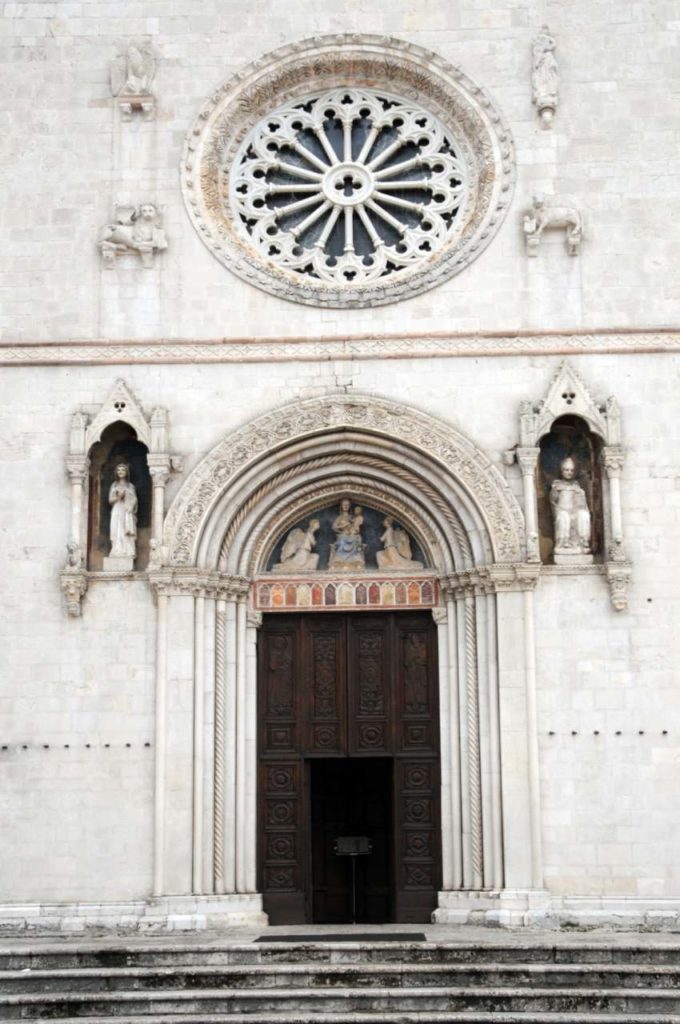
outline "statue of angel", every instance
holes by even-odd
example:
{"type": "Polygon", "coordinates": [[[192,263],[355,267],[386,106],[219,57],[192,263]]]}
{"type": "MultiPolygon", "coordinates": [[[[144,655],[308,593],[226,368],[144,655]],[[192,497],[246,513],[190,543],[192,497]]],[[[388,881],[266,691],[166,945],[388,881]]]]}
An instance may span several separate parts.
{"type": "Polygon", "coordinates": [[[118,56],[112,61],[110,77],[112,94],[114,97],[125,96],[149,96],[156,69],[156,61],[150,49],[143,49],[131,43],[124,54],[118,56]]]}
{"type": "Polygon", "coordinates": [[[383,522],[385,530],[380,539],[384,546],[383,550],[376,553],[377,564],[380,569],[386,569],[419,570],[423,568],[423,564],[419,561],[412,559],[411,545],[409,537],[406,531],[395,525],[393,517],[387,515],[383,522]]]}
{"type": "Polygon", "coordinates": [[[320,556],[312,551],[316,543],[316,534],[320,526],[320,521],[312,518],[305,529],[297,527],[290,531],[283,545],[280,557],[282,561],[272,566],[272,571],[290,573],[312,571],[316,570],[320,556]]]}

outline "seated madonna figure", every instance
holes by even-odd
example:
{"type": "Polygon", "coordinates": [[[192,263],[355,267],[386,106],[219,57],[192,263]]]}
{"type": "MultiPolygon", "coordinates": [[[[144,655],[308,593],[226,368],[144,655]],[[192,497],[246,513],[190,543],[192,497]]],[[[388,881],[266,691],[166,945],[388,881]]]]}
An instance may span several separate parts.
{"type": "Polygon", "coordinates": [[[332,524],[332,528],[337,538],[335,543],[331,545],[328,569],[333,570],[358,571],[365,569],[365,546],[362,539],[361,530],[363,522],[363,509],[357,505],[351,512],[351,501],[347,499],[341,499],[339,512],[332,524]]]}

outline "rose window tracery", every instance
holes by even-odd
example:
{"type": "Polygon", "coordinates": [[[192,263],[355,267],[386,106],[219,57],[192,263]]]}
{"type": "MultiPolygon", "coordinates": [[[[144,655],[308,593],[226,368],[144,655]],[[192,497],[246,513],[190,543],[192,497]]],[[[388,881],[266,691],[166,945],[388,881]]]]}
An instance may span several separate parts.
{"type": "Polygon", "coordinates": [[[232,171],[231,190],[244,232],[266,258],[289,269],[334,284],[377,279],[432,257],[455,233],[457,216],[466,196],[466,170],[453,139],[433,114],[395,97],[374,91],[340,88],[281,108],[259,122],[246,140],[232,171]]]}
{"type": "Polygon", "coordinates": [[[205,103],[187,135],[181,163],[183,196],[194,227],[215,258],[250,284],[285,300],[321,307],[373,307],[413,297],[463,271],[492,242],[509,208],[515,174],[512,136],[495,102],[463,70],[411,42],[370,34],[335,34],[297,41],[256,59],[217,88],[205,103]]]}

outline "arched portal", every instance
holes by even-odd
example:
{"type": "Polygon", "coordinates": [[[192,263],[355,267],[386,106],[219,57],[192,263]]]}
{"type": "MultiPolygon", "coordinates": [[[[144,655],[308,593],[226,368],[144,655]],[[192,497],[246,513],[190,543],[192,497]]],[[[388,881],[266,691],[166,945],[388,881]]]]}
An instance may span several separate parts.
{"type": "Polygon", "coordinates": [[[328,567],[317,576],[297,573],[288,581],[270,571],[273,546],[292,527],[347,496],[404,524],[423,555],[422,567],[410,573],[412,587],[402,587],[400,603],[390,577],[371,581],[385,587],[375,602],[431,614],[437,626],[442,870],[437,919],[458,919],[460,901],[513,890],[529,890],[541,884],[535,749],[531,601],[536,569],[524,562],[522,517],[512,492],[488,458],[458,431],[414,409],[368,396],[342,395],[300,402],[265,415],[231,434],[201,461],[183,486],[166,518],[160,564],[150,574],[158,595],[158,716],[155,893],[175,892],[211,895],[226,900],[232,920],[257,912],[260,905],[256,856],[257,633],[264,614],[308,611],[329,606],[311,601],[311,585],[321,577],[333,605],[355,613],[376,611],[363,596],[376,568],[334,578],[328,567]]]}

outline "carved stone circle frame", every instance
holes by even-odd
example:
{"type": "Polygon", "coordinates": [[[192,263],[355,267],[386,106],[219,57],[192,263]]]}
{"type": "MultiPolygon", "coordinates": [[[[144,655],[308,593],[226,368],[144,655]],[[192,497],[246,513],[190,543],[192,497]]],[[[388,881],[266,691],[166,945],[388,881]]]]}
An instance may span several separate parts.
{"type": "Polygon", "coordinates": [[[279,297],[309,305],[337,307],[380,305],[421,293],[461,271],[485,249],[500,226],[511,199],[515,173],[514,152],[510,130],[488,94],[460,70],[433,53],[407,42],[381,36],[341,34],[311,38],[283,47],[253,62],[220,87],[201,111],[186,141],[182,161],[182,188],[189,215],[205,244],[220,262],[248,282],[279,297]],[[456,227],[443,247],[395,273],[373,279],[334,282],[303,274],[268,259],[265,250],[250,243],[231,190],[230,173],[250,133],[262,119],[283,106],[334,88],[385,90],[436,118],[456,141],[457,153],[464,167],[467,193],[456,227]]]}

